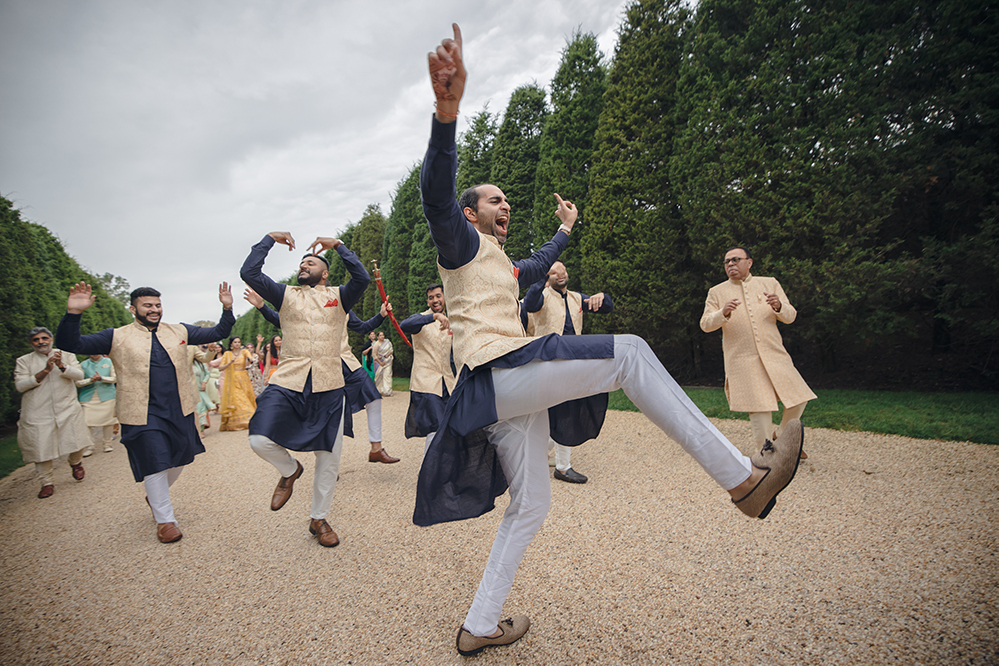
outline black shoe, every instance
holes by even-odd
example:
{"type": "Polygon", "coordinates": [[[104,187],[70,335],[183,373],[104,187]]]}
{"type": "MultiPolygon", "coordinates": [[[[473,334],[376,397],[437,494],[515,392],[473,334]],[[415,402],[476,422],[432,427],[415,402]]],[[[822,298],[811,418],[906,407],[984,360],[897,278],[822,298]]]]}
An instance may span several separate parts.
{"type": "Polygon", "coordinates": [[[571,467],[564,472],[557,469],[554,472],[554,478],[563,481],[571,483],[583,484],[588,481],[588,477],[575,471],[571,467]]]}

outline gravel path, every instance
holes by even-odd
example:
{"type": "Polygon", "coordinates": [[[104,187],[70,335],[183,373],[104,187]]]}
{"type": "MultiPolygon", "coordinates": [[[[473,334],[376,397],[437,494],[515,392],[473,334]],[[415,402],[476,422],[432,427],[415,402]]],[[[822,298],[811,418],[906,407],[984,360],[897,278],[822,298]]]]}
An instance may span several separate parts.
{"type": "MultiPolygon", "coordinates": [[[[535,624],[521,642],[471,658],[478,664],[679,663],[968,664],[999,663],[997,536],[999,447],[806,429],[807,460],[767,521],[746,519],[680,449],[637,413],[610,412],[601,437],[577,450],[572,463],[592,480],[583,486],[553,482],[553,510],[525,557],[504,611],[529,614],[535,624]]],[[[176,544],[159,545],[141,485],[132,481],[123,447],[85,459],[86,481],[73,483],[67,465],[57,468],[55,497],[39,501],[31,466],[0,481],[0,664],[468,664],[454,650],[454,636],[474,593],[506,501],[480,519],[422,529],[410,523],[422,441],[402,439],[407,392],[384,400],[385,448],[404,460],[391,466],[368,464],[364,414],[354,421],[358,438],[345,440],[340,482],[329,520],[343,542],[335,549],[320,548],[307,532],[313,457],[302,455],[306,474],[286,507],[275,514],[268,507],[277,474],[249,450],[245,433],[210,433],[205,453],[185,471],[171,493],[184,538],[176,544]]],[[[748,421],[715,422],[740,447],[749,440],[748,421]]]]}

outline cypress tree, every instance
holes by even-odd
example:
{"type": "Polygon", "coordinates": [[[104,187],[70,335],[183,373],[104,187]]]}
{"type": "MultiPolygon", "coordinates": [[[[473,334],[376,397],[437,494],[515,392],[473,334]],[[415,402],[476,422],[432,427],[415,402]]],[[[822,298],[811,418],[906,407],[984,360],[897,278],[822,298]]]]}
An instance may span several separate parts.
{"type": "MultiPolygon", "coordinates": [[[[400,182],[393,198],[392,207],[386,227],[383,252],[384,262],[381,266],[383,281],[392,296],[390,300],[396,318],[400,321],[413,312],[423,309],[413,310],[410,306],[410,294],[415,286],[409,284],[409,267],[413,233],[415,227],[426,224],[423,215],[419,187],[420,162],[410,170],[407,177],[400,182]]],[[[404,376],[408,373],[412,363],[412,352],[409,346],[404,343],[395,348],[395,371],[404,376]]]]}
{"type": "Polygon", "coordinates": [[[532,226],[534,195],[534,185],[539,156],[541,134],[547,113],[544,91],[535,84],[518,87],[512,95],[495,140],[489,182],[503,190],[511,205],[511,222],[505,249],[510,258],[516,260],[529,256],[533,252],[534,238],[532,226]]]}
{"type": "Polygon", "coordinates": [[[461,134],[457,142],[458,166],[456,191],[460,194],[463,190],[476,185],[487,183],[490,179],[492,160],[492,151],[497,132],[497,124],[495,115],[488,112],[488,104],[472,118],[469,129],[461,134]]]}
{"type": "Polygon", "coordinates": [[[562,62],[551,84],[551,112],[547,117],[542,135],[535,183],[534,226],[537,243],[541,244],[555,234],[560,222],[553,213],[558,205],[552,193],[558,192],[564,200],[571,201],[578,207],[579,214],[567,247],[559,259],[567,266],[571,289],[580,289],[580,272],[579,239],[585,234],[587,214],[587,197],[594,141],[606,89],[607,71],[594,34],[583,34],[577,31],[562,52],[562,62]]]}

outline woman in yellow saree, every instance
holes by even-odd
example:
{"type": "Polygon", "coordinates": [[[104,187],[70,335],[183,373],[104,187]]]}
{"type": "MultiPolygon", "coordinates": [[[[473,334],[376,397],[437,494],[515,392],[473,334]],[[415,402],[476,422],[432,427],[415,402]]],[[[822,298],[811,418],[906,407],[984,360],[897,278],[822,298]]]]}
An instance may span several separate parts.
{"type": "Polygon", "coordinates": [[[248,351],[242,347],[240,338],[236,337],[230,341],[230,350],[223,355],[219,368],[222,374],[222,384],[220,413],[221,417],[221,431],[246,430],[256,408],[256,401],[251,382],[247,372],[247,364],[252,362],[252,358],[248,351]]]}

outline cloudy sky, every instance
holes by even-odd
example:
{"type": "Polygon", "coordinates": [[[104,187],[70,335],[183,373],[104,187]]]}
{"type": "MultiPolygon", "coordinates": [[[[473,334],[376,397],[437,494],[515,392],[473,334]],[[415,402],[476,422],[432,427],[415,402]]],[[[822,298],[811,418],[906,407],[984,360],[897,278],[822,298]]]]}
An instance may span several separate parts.
{"type": "MultiPolygon", "coordinates": [[[[394,188],[426,150],[433,100],[426,69],[426,53],[451,34],[451,21],[462,26],[469,77],[459,127],[484,106],[502,112],[514,88],[532,82],[547,86],[557,67],[562,49],[575,29],[595,33],[606,56],[611,56],[627,0],[500,0],[259,2],[254,0],[199,2],[5,0],[0,6],[0,193],[13,201],[24,217],[50,228],[85,269],[123,276],[132,286],[151,285],[162,291],[168,322],[218,317],[217,284],[224,279],[243,288],[237,272],[251,245],[269,231],[288,230],[295,236],[300,251],[273,250],[266,272],[281,278],[292,272],[304,247],[318,235],[335,236],[374,202],[388,215],[394,188]]],[[[239,298],[237,313],[250,307],[239,298]]]]}

